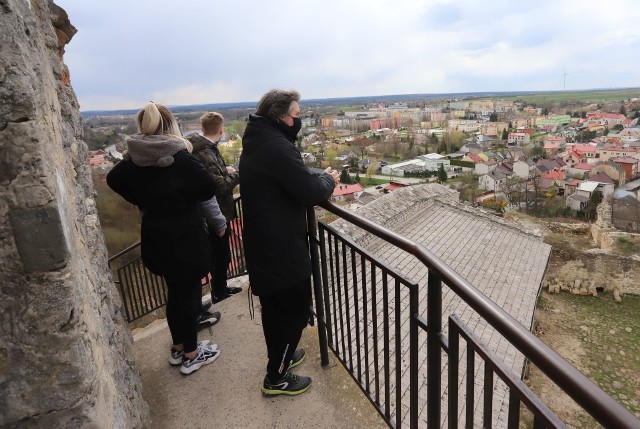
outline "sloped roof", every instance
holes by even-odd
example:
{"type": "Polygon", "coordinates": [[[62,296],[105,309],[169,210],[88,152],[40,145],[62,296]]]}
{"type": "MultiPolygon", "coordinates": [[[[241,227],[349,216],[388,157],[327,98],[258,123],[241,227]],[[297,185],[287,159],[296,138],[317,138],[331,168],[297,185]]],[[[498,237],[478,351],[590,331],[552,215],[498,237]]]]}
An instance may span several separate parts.
{"type": "Polygon", "coordinates": [[[578,187],[577,190],[592,192],[598,187],[600,183],[596,181],[593,181],[590,180],[582,182],[578,187]]]}
{"type": "Polygon", "coordinates": [[[592,176],[589,177],[589,181],[597,182],[605,184],[614,184],[614,182],[608,175],[603,172],[600,172],[592,176]]]}
{"type": "Polygon", "coordinates": [[[333,196],[340,196],[352,194],[358,192],[363,191],[364,189],[361,184],[357,183],[355,184],[339,185],[335,187],[333,192],[333,196]]]}
{"type": "MultiPolygon", "coordinates": [[[[359,214],[423,245],[526,327],[530,329],[537,297],[552,248],[539,237],[526,232],[521,228],[486,212],[457,203],[459,197],[458,193],[441,185],[415,185],[384,196],[360,209],[359,214]]],[[[428,269],[413,256],[344,221],[338,220],[331,226],[350,236],[353,240],[420,285],[419,290],[419,309],[426,310],[428,269]]],[[[464,301],[444,286],[442,304],[444,321],[451,314],[456,314],[495,352],[519,375],[525,362],[520,354],[509,351],[512,347],[472,311],[464,301]]],[[[495,413],[506,421],[508,391],[498,383],[494,388],[497,394],[494,398],[495,413]]],[[[477,413],[482,410],[483,376],[482,371],[476,376],[477,386],[473,403],[477,413]]],[[[427,348],[421,346],[419,360],[425,361],[427,348]]],[[[382,280],[378,278],[378,285],[373,285],[381,296],[382,280]]],[[[403,336],[407,334],[407,324],[401,327],[403,336]]],[[[443,379],[443,393],[448,382],[443,379]]],[[[360,273],[360,267],[356,266],[355,270],[360,273]]]]}
{"type": "Polygon", "coordinates": [[[611,161],[617,163],[625,163],[634,164],[639,162],[639,160],[634,158],[628,157],[614,157],[616,158],[611,158],[611,161]]]}
{"type": "Polygon", "coordinates": [[[571,168],[578,169],[589,171],[596,167],[595,165],[586,163],[579,163],[574,166],[571,168]]]}
{"type": "Polygon", "coordinates": [[[551,171],[551,172],[545,174],[541,177],[548,179],[555,180],[564,180],[566,174],[562,171],[551,171]]]}

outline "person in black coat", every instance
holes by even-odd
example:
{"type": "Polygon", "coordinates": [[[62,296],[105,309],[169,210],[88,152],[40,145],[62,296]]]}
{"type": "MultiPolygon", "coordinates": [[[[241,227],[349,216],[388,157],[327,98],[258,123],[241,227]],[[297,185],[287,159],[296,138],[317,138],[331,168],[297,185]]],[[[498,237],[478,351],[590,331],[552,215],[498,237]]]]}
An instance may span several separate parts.
{"type": "Polygon", "coordinates": [[[164,276],[168,288],[167,309],[167,319],[173,342],[169,362],[174,365],[180,365],[182,374],[190,374],[204,365],[213,362],[220,352],[211,342],[197,342],[197,319],[201,296],[201,279],[208,273],[211,255],[203,216],[199,209],[199,204],[212,198],[215,194],[216,184],[198,160],[189,153],[190,144],[182,138],[174,117],[165,106],[149,103],[136,116],[139,133],[126,138],[128,149],[123,158],[107,175],[107,184],[127,201],[137,206],[142,213],[141,232],[141,248],[142,260],[146,268],[156,275],[164,276]]]}
{"type": "Polygon", "coordinates": [[[304,357],[304,351],[296,348],[310,315],[311,291],[310,287],[311,267],[306,231],[306,208],[329,199],[338,180],[338,173],[329,168],[321,175],[313,174],[305,167],[300,154],[294,143],[301,127],[299,95],[296,91],[271,90],[263,96],[258,105],[256,114],[251,114],[242,140],[243,148],[239,166],[244,221],[243,238],[251,291],[260,298],[264,334],[268,355],[267,374],[263,382],[262,392],[266,395],[299,394],[307,390],[311,383],[311,378],[293,375],[288,369],[300,363],[304,357]]]}

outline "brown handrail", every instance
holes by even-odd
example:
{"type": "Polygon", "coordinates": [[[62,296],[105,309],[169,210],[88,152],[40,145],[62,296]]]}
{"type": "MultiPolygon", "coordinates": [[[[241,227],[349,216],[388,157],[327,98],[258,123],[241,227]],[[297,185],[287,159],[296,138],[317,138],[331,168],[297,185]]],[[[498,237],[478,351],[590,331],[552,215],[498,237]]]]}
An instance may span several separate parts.
{"type": "Polygon", "coordinates": [[[599,422],[606,427],[636,429],[640,428],[640,421],[628,410],[616,401],[588,378],[523,326],[475,287],[423,246],[397,234],[369,220],[344,209],[327,201],[320,204],[320,206],[357,226],[390,243],[395,245],[413,255],[431,270],[437,272],[444,282],[468,304],[513,344],[531,361],[599,422]]]}

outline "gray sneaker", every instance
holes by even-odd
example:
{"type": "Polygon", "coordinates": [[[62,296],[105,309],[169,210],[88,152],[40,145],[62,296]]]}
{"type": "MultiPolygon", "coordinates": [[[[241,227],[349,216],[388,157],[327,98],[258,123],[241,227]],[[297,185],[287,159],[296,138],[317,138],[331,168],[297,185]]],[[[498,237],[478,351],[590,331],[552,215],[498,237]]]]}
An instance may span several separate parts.
{"type": "Polygon", "coordinates": [[[267,396],[288,395],[298,395],[306,392],[309,388],[312,382],[310,377],[296,375],[288,371],[281,377],[282,378],[271,384],[267,376],[264,378],[262,390],[263,395],[267,396]]]}
{"type": "Polygon", "coordinates": [[[187,375],[192,373],[196,371],[205,365],[212,363],[220,354],[220,350],[216,349],[211,349],[210,347],[206,346],[199,345],[196,351],[197,352],[196,356],[192,359],[188,359],[184,356],[180,370],[181,373],[187,375]]]}

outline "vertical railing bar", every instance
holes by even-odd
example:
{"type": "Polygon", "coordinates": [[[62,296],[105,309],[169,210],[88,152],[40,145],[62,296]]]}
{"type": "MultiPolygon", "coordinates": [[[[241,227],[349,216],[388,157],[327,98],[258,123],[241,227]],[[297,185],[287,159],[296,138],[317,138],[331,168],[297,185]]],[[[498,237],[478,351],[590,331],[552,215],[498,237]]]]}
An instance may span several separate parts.
{"type": "MultiPolygon", "coordinates": [[[[428,274],[427,305],[427,404],[439,404],[441,400],[441,380],[440,376],[441,368],[441,352],[440,337],[442,330],[442,284],[440,276],[430,269],[428,274]]],[[[427,408],[427,426],[431,428],[440,428],[441,416],[440,406],[432,406],[427,408]]]]}
{"type": "Polygon", "coordinates": [[[230,277],[234,276],[239,273],[239,263],[238,265],[239,257],[237,247],[236,237],[234,232],[234,228],[231,226],[234,221],[233,220],[228,224],[229,236],[229,245],[231,257],[231,260],[236,262],[234,263],[230,263],[227,269],[227,276],[230,277]]]}
{"type": "Polygon", "coordinates": [[[141,260],[137,260],[136,269],[133,271],[134,279],[136,286],[135,290],[136,296],[136,304],[139,317],[143,316],[145,314],[143,308],[142,303],[143,301],[141,293],[142,282],[141,279],[141,272],[145,269],[143,264],[141,260]]]}
{"type": "Polygon", "coordinates": [[[149,279],[149,283],[150,287],[153,292],[154,299],[156,300],[156,307],[159,308],[167,304],[166,300],[162,298],[162,290],[158,284],[158,280],[156,274],[151,274],[151,278],[149,279]]]}
{"type": "Polygon", "coordinates": [[[340,255],[338,243],[338,238],[334,235],[334,243],[336,251],[335,260],[336,269],[337,289],[339,308],[339,312],[340,328],[341,334],[340,336],[342,348],[342,354],[343,360],[346,366],[346,355],[347,351],[345,330],[344,326],[348,321],[348,319],[345,323],[345,315],[343,306],[342,302],[343,288],[341,284],[342,279],[340,269],[340,255]]]}
{"type": "Polygon", "coordinates": [[[377,312],[376,267],[372,261],[371,268],[371,277],[372,317],[372,321],[373,327],[372,331],[373,343],[374,376],[375,400],[376,404],[380,405],[380,386],[379,365],[378,352],[379,354],[378,344],[379,338],[378,333],[377,312]]]}
{"type": "Polygon", "coordinates": [[[449,334],[448,343],[449,347],[448,354],[448,425],[449,429],[458,429],[458,376],[459,354],[459,340],[460,340],[458,327],[450,317],[448,320],[449,334]]]}
{"type": "Polygon", "coordinates": [[[484,386],[483,417],[483,428],[492,428],[492,417],[493,395],[493,372],[490,365],[488,361],[484,361],[484,386]]]}
{"type": "Polygon", "coordinates": [[[534,418],[533,425],[533,429],[543,429],[545,428],[545,424],[543,419],[541,418],[539,414],[537,414],[534,410],[534,418]]]}
{"type": "Polygon", "coordinates": [[[126,277],[128,281],[128,290],[127,290],[129,297],[129,305],[131,309],[131,313],[133,317],[132,320],[136,320],[139,316],[136,310],[135,303],[135,293],[134,291],[135,287],[134,282],[134,278],[132,272],[132,264],[128,264],[124,267],[125,269],[126,277]]]}
{"type": "Polygon", "coordinates": [[[466,388],[465,411],[466,414],[465,419],[465,427],[468,429],[473,429],[474,415],[474,406],[475,402],[474,398],[475,392],[475,354],[473,348],[469,342],[467,342],[467,358],[466,381],[466,388]]]}
{"type": "Polygon", "coordinates": [[[352,371],[354,370],[353,359],[353,350],[351,330],[350,326],[351,320],[350,311],[348,279],[347,266],[346,248],[346,244],[343,240],[341,242],[343,274],[345,301],[345,307],[347,330],[347,344],[348,352],[349,370],[352,371]]]}
{"type": "Polygon", "coordinates": [[[117,276],[124,308],[127,322],[131,322],[131,316],[125,297],[125,288],[125,284],[122,280],[121,272],[122,268],[117,269],[117,276]]]}
{"type": "Polygon", "coordinates": [[[328,344],[333,344],[333,330],[331,318],[330,297],[328,284],[327,263],[325,232],[326,231],[323,227],[323,223],[319,222],[318,227],[319,244],[320,250],[321,265],[322,287],[324,296],[325,316],[325,321],[328,344]]]}
{"type": "Polygon", "coordinates": [[[308,239],[310,256],[312,263],[313,285],[313,293],[315,304],[316,317],[318,321],[317,329],[321,359],[321,365],[325,366],[329,364],[327,336],[324,309],[323,292],[322,292],[319,255],[319,246],[316,240],[317,230],[317,223],[314,206],[307,207],[307,219],[308,239]]]}
{"type": "Polygon", "coordinates": [[[330,231],[327,231],[328,239],[328,258],[330,266],[331,292],[332,298],[334,323],[333,324],[334,334],[335,334],[333,343],[335,348],[336,354],[339,354],[339,339],[341,338],[338,331],[339,327],[338,321],[339,311],[337,300],[339,299],[339,295],[336,298],[336,290],[339,294],[339,278],[336,280],[337,272],[334,263],[335,254],[334,253],[334,243],[330,231]]]}
{"type": "Polygon", "coordinates": [[[359,384],[362,385],[362,372],[361,349],[360,311],[358,288],[358,274],[356,268],[356,253],[353,248],[350,247],[353,290],[354,316],[355,328],[356,355],[357,365],[357,379],[359,384]]]}
{"type": "Polygon", "coordinates": [[[520,400],[515,390],[511,387],[509,395],[508,423],[508,429],[518,429],[519,425],[520,415],[520,400]]]}
{"type": "Polygon", "coordinates": [[[163,304],[158,301],[159,295],[154,287],[153,278],[153,274],[146,270],[145,271],[145,281],[147,285],[150,298],[153,302],[153,310],[160,308],[163,304]]]}
{"type": "Polygon", "coordinates": [[[152,286],[149,281],[148,274],[150,274],[149,270],[144,269],[141,273],[141,277],[144,285],[143,289],[145,294],[145,301],[147,309],[146,309],[145,313],[148,313],[156,309],[156,304],[150,305],[152,300],[151,289],[152,286]]]}
{"type": "Polygon", "coordinates": [[[394,286],[394,302],[395,318],[394,322],[395,344],[395,364],[396,386],[396,427],[400,428],[402,419],[402,373],[401,369],[402,359],[402,342],[400,325],[401,315],[401,306],[400,301],[401,297],[400,292],[400,284],[399,279],[394,277],[395,281],[394,286]]]}
{"type": "Polygon", "coordinates": [[[384,375],[385,391],[384,395],[385,399],[385,415],[389,421],[391,417],[391,412],[390,403],[391,399],[390,384],[390,352],[389,348],[390,346],[389,319],[390,315],[388,309],[389,309],[388,284],[388,274],[386,271],[382,271],[383,295],[383,333],[384,355],[384,375]]]}
{"type": "Polygon", "coordinates": [[[418,398],[419,389],[418,384],[418,367],[419,363],[418,354],[418,323],[417,319],[419,310],[418,306],[419,300],[418,294],[419,290],[417,284],[409,285],[410,301],[409,305],[410,309],[410,427],[414,429],[418,428],[419,403],[418,398]]]}
{"type": "Polygon", "coordinates": [[[361,269],[362,278],[361,282],[363,318],[363,331],[364,353],[365,380],[366,388],[366,392],[370,395],[370,378],[369,355],[369,344],[368,321],[367,313],[368,314],[367,290],[366,267],[366,259],[364,254],[360,254],[361,258],[361,263],[362,271],[361,269]]]}

